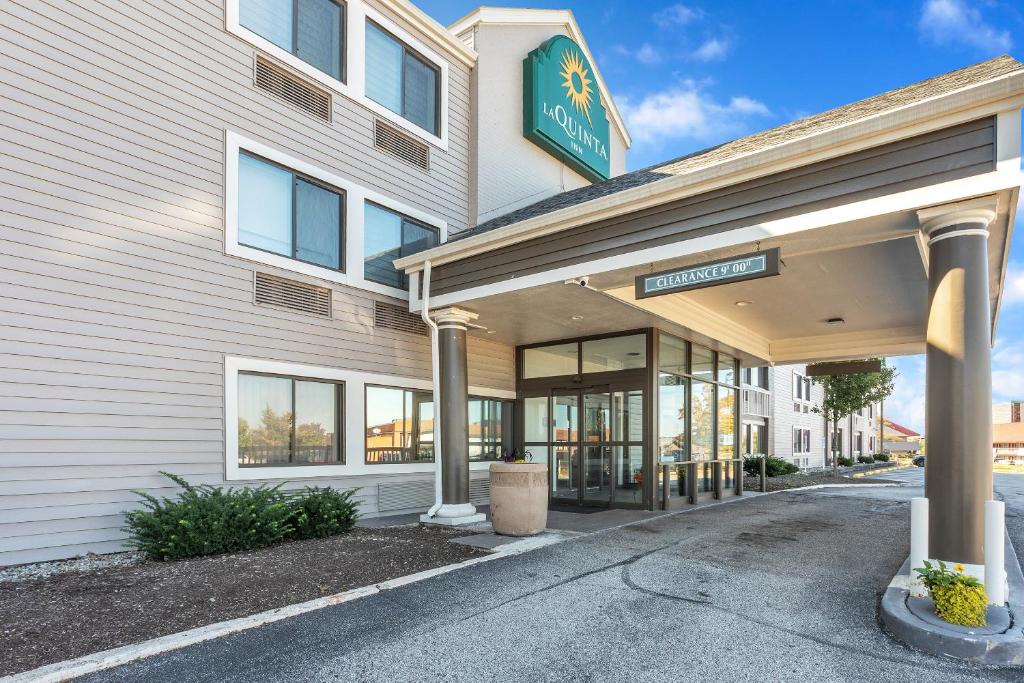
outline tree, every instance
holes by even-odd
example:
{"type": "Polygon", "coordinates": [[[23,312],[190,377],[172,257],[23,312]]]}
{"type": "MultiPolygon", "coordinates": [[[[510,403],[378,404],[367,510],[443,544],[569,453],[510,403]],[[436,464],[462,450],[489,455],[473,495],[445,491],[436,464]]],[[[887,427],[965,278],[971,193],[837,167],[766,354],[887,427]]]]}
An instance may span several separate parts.
{"type": "Polygon", "coordinates": [[[894,368],[887,367],[883,358],[881,372],[818,376],[813,378],[814,382],[823,386],[825,390],[825,398],[821,407],[815,406],[814,412],[825,415],[827,445],[831,454],[834,471],[838,468],[833,439],[828,437],[830,423],[835,427],[841,419],[870,405],[881,402],[892,393],[897,372],[894,368]]]}

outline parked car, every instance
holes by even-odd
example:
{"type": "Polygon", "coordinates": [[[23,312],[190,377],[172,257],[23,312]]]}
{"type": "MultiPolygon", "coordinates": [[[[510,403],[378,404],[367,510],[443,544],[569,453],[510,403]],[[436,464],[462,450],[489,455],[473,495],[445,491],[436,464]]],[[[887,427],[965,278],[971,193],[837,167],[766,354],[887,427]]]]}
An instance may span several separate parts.
{"type": "Polygon", "coordinates": [[[919,456],[914,457],[912,461],[913,465],[920,467],[924,467],[925,465],[926,456],[922,455],[917,455],[919,456]]]}

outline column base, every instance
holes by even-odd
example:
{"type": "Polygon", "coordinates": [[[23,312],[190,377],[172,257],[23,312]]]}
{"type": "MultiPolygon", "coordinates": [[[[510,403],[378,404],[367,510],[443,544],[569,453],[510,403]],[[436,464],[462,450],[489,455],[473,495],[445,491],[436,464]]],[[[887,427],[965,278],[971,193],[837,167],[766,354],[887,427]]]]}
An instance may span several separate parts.
{"type": "Polygon", "coordinates": [[[474,505],[470,503],[461,504],[443,504],[434,517],[425,514],[420,517],[421,523],[450,526],[459,526],[477,523],[486,521],[486,515],[482,513],[477,513],[474,505]]]}

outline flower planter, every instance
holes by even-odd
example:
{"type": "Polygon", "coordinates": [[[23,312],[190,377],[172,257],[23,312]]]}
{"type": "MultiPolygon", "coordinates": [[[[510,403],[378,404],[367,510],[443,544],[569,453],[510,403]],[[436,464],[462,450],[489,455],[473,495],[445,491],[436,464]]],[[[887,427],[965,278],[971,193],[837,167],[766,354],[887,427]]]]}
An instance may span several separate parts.
{"type": "Polygon", "coordinates": [[[547,479],[548,465],[541,463],[515,463],[497,462],[490,465],[490,500],[491,522],[495,533],[510,536],[531,536],[541,533],[546,527],[548,502],[547,479]]]}

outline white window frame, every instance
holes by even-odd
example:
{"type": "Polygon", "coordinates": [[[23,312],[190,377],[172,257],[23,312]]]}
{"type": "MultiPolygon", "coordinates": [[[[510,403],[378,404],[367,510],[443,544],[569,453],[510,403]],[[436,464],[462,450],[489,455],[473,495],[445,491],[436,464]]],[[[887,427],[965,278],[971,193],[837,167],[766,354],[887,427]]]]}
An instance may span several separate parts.
{"type": "Polygon", "coordinates": [[[311,65],[240,24],[239,0],[225,0],[225,27],[228,32],[334,92],[346,97],[415,136],[446,152],[449,146],[448,119],[449,62],[434,50],[386,16],[371,7],[363,0],[345,0],[345,15],[344,58],[346,82],[340,81],[311,65]],[[439,117],[439,135],[420,127],[394,112],[368,98],[365,93],[365,27],[368,17],[438,68],[440,80],[439,117]]]}
{"type": "Polygon", "coordinates": [[[447,222],[340,176],[320,168],[276,148],[243,136],[230,130],[225,130],[224,249],[227,254],[282,269],[318,278],[335,284],[350,286],[404,300],[409,300],[409,291],[370,281],[364,278],[364,243],[365,205],[368,200],[438,229],[440,243],[447,241],[447,222]],[[247,246],[239,242],[238,209],[238,158],[242,150],[274,162],[286,168],[343,191],[345,195],[344,240],[343,250],[345,263],[345,272],[339,271],[247,246]]]}
{"type": "MultiPolygon", "coordinates": [[[[250,481],[272,479],[284,479],[295,480],[308,478],[434,472],[435,463],[366,464],[365,459],[365,385],[381,385],[428,391],[433,390],[431,381],[398,376],[262,359],[226,356],[224,362],[225,430],[225,481],[250,481]],[[345,464],[268,467],[239,467],[238,462],[238,375],[242,372],[254,372],[345,383],[345,403],[341,420],[343,425],[345,464]]],[[[515,392],[475,386],[470,386],[468,392],[475,398],[516,399],[515,392]]],[[[470,462],[470,471],[487,470],[492,461],[470,462]]]]}

